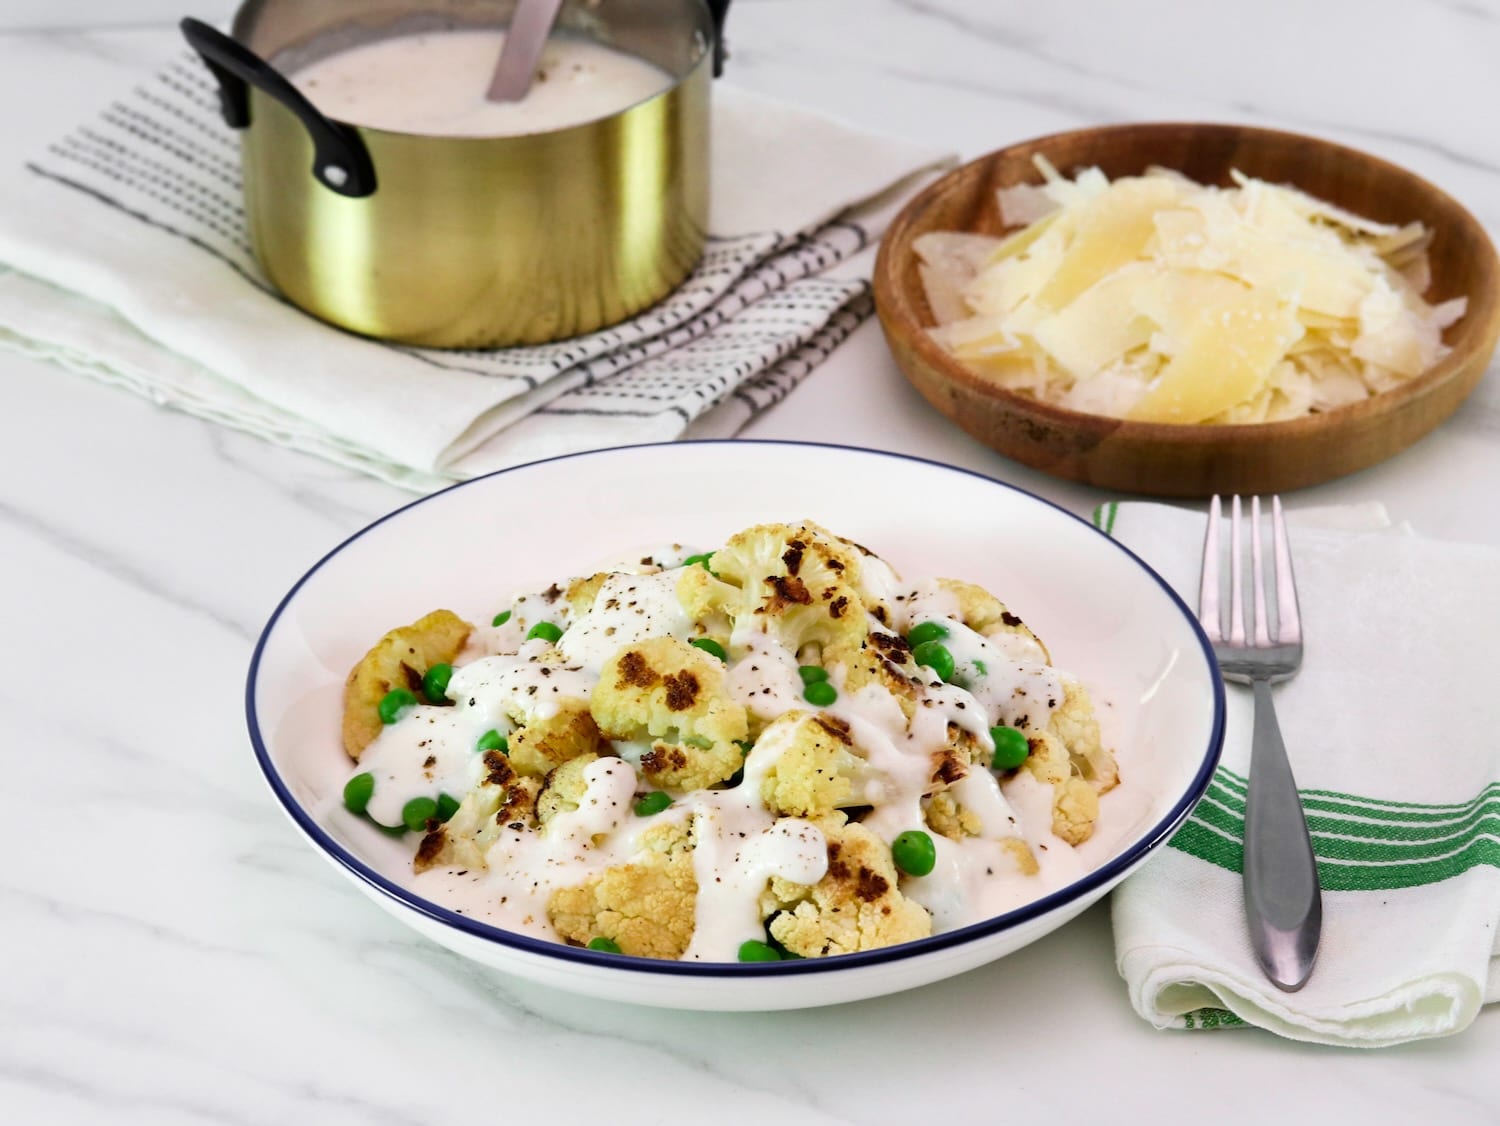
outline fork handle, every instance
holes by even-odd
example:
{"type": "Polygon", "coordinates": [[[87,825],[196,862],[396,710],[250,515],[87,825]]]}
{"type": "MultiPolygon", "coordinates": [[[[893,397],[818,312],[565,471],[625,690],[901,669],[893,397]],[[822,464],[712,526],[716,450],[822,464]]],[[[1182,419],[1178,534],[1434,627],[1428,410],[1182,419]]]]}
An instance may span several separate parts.
{"type": "Polygon", "coordinates": [[[1306,821],[1275,713],[1269,679],[1254,679],[1254,722],[1246,810],[1244,861],[1244,897],[1251,942],[1258,962],[1276,987],[1289,992],[1300,989],[1312,972],[1320,937],[1322,913],[1320,885],[1306,821]]]}

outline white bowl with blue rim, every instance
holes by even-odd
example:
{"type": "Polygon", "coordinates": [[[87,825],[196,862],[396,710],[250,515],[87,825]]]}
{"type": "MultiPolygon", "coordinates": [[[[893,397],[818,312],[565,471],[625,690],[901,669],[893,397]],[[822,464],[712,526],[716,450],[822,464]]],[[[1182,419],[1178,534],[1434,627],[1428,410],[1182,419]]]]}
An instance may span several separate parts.
{"type": "Polygon", "coordinates": [[[736,441],[638,446],[585,453],[516,467],[452,487],[402,508],[354,535],[313,566],[275,609],[254,652],[247,687],[247,718],[256,756],[276,799],[306,841],[376,903],[436,943],[506,973],[578,993],[648,1005],[707,1010],[771,1010],[831,1004],[892,993],[947,978],[1009,954],[1073,919],[1163,847],[1207,787],[1223,741],[1224,695],[1210,649],[1189,609],[1145,563],[1087,523],[1029,493],[977,474],[901,455],[815,444],[736,441]],[[1123,783],[1102,799],[1098,832],[1111,842],[1079,879],[992,919],[899,946],[843,956],[769,963],[691,963],[647,960],[577,948],[500,929],[423,898],[405,887],[411,848],[338,815],[338,797],[351,769],[340,740],[343,682],[349,670],[381,634],[441,606],[473,620],[487,619],[507,593],[582,571],[600,557],[643,544],[678,542],[711,546],[754,523],[811,519],[876,551],[908,578],[943,574],[979,583],[997,594],[1043,637],[1057,665],[1083,680],[1094,699],[1106,744],[1116,751],[1123,783]]]}

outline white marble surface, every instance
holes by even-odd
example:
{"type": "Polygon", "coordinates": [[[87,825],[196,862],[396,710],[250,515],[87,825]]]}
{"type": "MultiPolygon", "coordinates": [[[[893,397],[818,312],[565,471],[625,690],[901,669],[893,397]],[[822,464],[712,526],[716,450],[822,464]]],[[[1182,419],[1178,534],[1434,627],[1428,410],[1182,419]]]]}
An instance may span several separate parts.
{"type": "MultiPolygon", "coordinates": [[[[1461,1037],[1370,1054],[1306,1048],[1254,1031],[1158,1034],[1133,1015],[1114,968],[1107,912],[1102,907],[1008,960],[916,993],[827,1010],[761,1015],[688,1015],[586,1001],[490,975],[414,936],[347,887],[282,821],[254,768],[242,718],[243,678],[254,637],[283,592],[330,545],[407,498],[393,489],[0,352],[0,558],[5,645],[0,747],[7,847],[0,862],[0,1119],[9,1122],[415,1123],[457,1118],[645,1122],[1139,1121],[1169,1115],[1238,1123],[1338,1114],[1362,1121],[1500,1121],[1500,1015],[1488,1011],[1461,1037]]],[[[741,0],[733,12],[731,81],[972,155],[1031,134],[1111,120],[1194,118],[1248,121],[1320,133],[1376,152],[1434,179],[1500,231],[1500,139],[1491,118],[1500,93],[1500,8],[1484,0],[1223,4],[1173,2],[1026,4],[986,0],[741,0]]],[[[0,15],[0,131],[12,160],[89,112],[112,88],[175,48],[170,12],[155,0],[7,3],[0,15]]],[[[907,389],[869,324],[787,401],[754,425],[753,436],[835,440],[932,456],[1019,483],[1082,513],[1107,496],[1019,469],[959,434],[907,389]]],[[[1500,477],[1500,388],[1493,375],[1440,431],[1384,466],[1296,496],[1297,504],[1379,499],[1423,532],[1500,543],[1492,492],[1500,477]]]]}

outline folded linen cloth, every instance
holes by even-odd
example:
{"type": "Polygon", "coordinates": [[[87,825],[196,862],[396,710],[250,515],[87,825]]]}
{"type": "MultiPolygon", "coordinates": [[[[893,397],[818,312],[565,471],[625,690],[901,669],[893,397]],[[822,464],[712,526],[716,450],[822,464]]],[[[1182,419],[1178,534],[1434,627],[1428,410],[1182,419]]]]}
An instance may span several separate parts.
{"type": "MultiPolygon", "coordinates": [[[[1495,638],[1500,630],[1500,550],[1423,538],[1390,524],[1379,506],[1288,512],[1306,650],[1301,673],[1275,690],[1277,714],[1304,804],[1324,892],[1323,938],[1313,976],[1299,993],[1282,993],[1260,974],[1247,938],[1241,886],[1243,823],[1252,713],[1249,690],[1230,685],[1224,756],[1208,792],[1162,854],[1116,890],[1112,907],[1118,965],[1136,1011],[1160,1028],[1213,1028],[1254,1024],[1293,1039],[1347,1046],[1383,1046],[1453,1033],[1469,1025],[1482,1005],[1500,999],[1500,706],[1493,684],[1495,638]]],[[[1205,515],[1163,505],[1131,503],[1103,506],[1095,521],[1152,565],[1195,607],[1205,515]]]]}
{"type": "Polygon", "coordinates": [[[330,327],[294,308],[271,289],[251,254],[241,202],[238,138],[220,119],[212,79],[194,57],[173,60],[0,183],[0,343],[181,409],[421,490],[526,460],[593,447],[677,438],[692,424],[695,436],[727,435],[783,396],[872,311],[866,278],[846,261],[877,239],[905,192],[923,174],[952,162],[941,152],[873,135],[720,83],[713,93],[711,234],[702,264],[671,296],[631,321],[579,338],[543,346],[484,351],[418,349],[369,340],[330,327]]]}

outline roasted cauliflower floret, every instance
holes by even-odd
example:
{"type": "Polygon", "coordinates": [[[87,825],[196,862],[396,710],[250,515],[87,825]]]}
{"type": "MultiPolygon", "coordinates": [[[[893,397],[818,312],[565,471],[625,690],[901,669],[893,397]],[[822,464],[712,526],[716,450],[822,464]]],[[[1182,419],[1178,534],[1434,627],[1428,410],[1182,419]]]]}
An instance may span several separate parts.
{"type": "Polygon", "coordinates": [[[858,591],[868,612],[882,625],[889,626],[892,621],[891,606],[888,600],[894,593],[900,582],[900,576],[883,558],[857,542],[834,533],[812,521],[803,521],[801,528],[819,536],[830,551],[844,566],[844,579],[858,591]]]}
{"type": "Polygon", "coordinates": [[[952,840],[960,841],[967,837],[978,837],[982,831],[983,823],[977,815],[956,801],[952,794],[946,791],[940,791],[923,800],[922,805],[928,826],[938,833],[952,840]]]}
{"type": "Polygon", "coordinates": [[[1064,678],[1064,699],[1052,713],[1046,730],[1028,735],[1029,753],[1023,769],[1053,788],[1053,834],[1072,845],[1079,844],[1091,837],[1099,809],[1099,795],[1118,783],[1118,772],[1113,754],[1102,746],[1098,725],[1086,692],[1077,682],[1064,678]]]}
{"type": "Polygon", "coordinates": [[[619,757],[589,753],[570,760],[554,770],[547,776],[537,801],[537,818],[542,831],[557,839],[570,839],[582,844],[597,844],[633,813],[637,776],[633,767],[619,757]]]}
{"type": "Polygon", "coordinates": [[[749,733],[745,708],[726,694],[723,662],[677,638],[663,637],[626,645],[605,664],[592,695],[591,710],[598,727],[608,738],[653,743],[652,750],[641,758],[642,771],[656,785],[685,789],[707,787],[728,779],[741,765],[741,756],[735,744],[749,733]]]}
{"type": "Polygon", "coordinates": [[[598,754],[590,752],[571,759],[551,771],[545,779],[536,803],[537,823],[544,827],[560,813],[574,812],[578,809],[588,789],[588,783],[585,773],[587,766],[600,759],[598,754]]]}
{"type": "Polygon", "coordinates": [[[806,957],[853,953],[930,936],[933,923],[928,911],[899,892],[897,873],[888,846],[858,823],[842,824],[842,814],[817,821],[827,840],[829,864],[827,876],[810,887],[774,877],[760,899],[762,914],[768,917],[769,935],[793,953],[806,957]]]}
{"type": "Polygon", "coordinates": [[[693,937],[697,891],[690,830],[680,823],[654,826],[641,837],[642,851],[627,863],[606,869],[575,887],[559,889],[550,896],[547,914],[561,939],[580,946],[601,937],[613,940],[625,955],[676,960],[684,953],[693,937]]]}
{"type": "Polygon", "coordinates": [[[357,762],[365,748],[379,735],[383,726],[377,707],[386,694],[396,688],[408,689],[421,699],[422,677],[433,665],[452,662],[462,649],[472,629],[471,625],[448,610],[435,610],[409,626],[391,630],[375,644],[350,672],[345,684],[342,734],[344,749],[357,762]]]}
{"type": "Polygon", "coordinates": [[[827,667],[842,666],[844,671],[844,690],[853,694],[872,684],[885,689],[894,697],[908,721],[913,717],[920,694],[919,682],[913,679],[917,667],[911,655],[911,648],[903,637],[885,630],[872,628],[857,643],[843,642],[826,649],[823,654],[823,661],[827,667]]]}
{"type": "Polygon", "coordinates": [[[1053,789],[1053,834],[1070,844],[1077,845],[1090,837],[1098,814],[1098,793],[1088,782],[1074,773],[1073,763],[1065,746],[1056,736],[1049,732],[1039,732],[1028,737],[1030,752],[1023,767],[1040,781],[1050,784],[1053,789]]]}
{"type": "Polygon", "coordinates": [[[1052,832],[1058,837],[1073,846],[1081,844],[1092,836],[1099,811],[1099,795],[1089,783],[1079,777],[1071,777],[1054,787],[1052,832]]]}
{"type": "Polygon", "coordinates": [[[510,762],[520,774],[543,778],[557,767],[575,758],[602,750],[603,742],[588,703],[574,697],[563,697],[555,702],[555,709],[544,715],[518,714],[521,724],[508,738],[510,762]]]}
{"type": "Polygon", "coordinates": [[[855,748],[848,723],[832,715],[795,710],[786,713],[762,731],[753,753],[777,756],[763,777],[762,796],[767,806],[776,814],[803,817],[816,817],[833,812],[837,808],[870,803],[870,788],[877,775],[855,748]]]}
{"type": "MultiPolygon", "coordinates": [[[[980,837],[984,830],[981,818],[956,800],[951,792],[943,791],[923,800],[922,806],[928,826],[938,833],[954,841],[980,837]]],[[[999,838],[995,841],[1007,851],[1015,862],[1020,874],[1028,876],[1039,873],[1039,865],[1026,840],[1016,834],[999,838]]]]}
{"type": "Polygon", "coordinates": [[[567,587],[564,596],[569,606],[570,619],[575,621],[590,610],[600,589],[613,572],[599,572],[592,575],[574,579],[567,587]]]}
{"type": "Polygon", "coordinates": [[[1114,754],[1102,746],[1100,730],[1089,697],[1081,684],[1064,676],[1064,698],[1051,715],[1048,728],[1066,747],[1076,775],[1089,782],[1099,794],[1107,792],[1119,783],[1119,774],[1114,754]]]}
{"type": "Polygon", "coordinates": [[[740,768],[744,759],[741,748],[733,742],[717,742],[707,749],[693,745],[657,741],[640,758],[641,772],[649,782],[661,789],[690,790],[708,788],[730,779],[740,768]]]}
{"type": "Polygon", "coordinates": [[[985,755],[979,742],[973,734],[953,723],[948,723],[944,747],[933,754],[933,771],[926,791],[929,795],[945,788],[965,777],[973,764],[985,755]]]}
{"type": "Polygon", "coordinates": [[[536,779],[521,777],[514,771],[505,755],[496,750],[484,753],[485,776],[465,798],[449,821],[429,831],[421,842],[413,862],[414,871],[421,872],[431,867],[444,866],[478,869],[485,867],[485,854],[505,828],[520,830],[535,826],[535,806],[540,784],[536,779]]]}
{"type": "Polygon", "coordinates": [[[953,594],[958,600],[960,622],[971,630],[996,642],[997,647],[1021,659],[1034,659],[1045,664],[1051,663],[1047,649],[1040,639],[1019,617],[1008,610],[1004,603],[982,587],[956,579],[941,578],[936,580],[939,587],[953,594]],[[1017,640],[1007,645],[1005,635],[1011,635],[1017,640]]]}
{"type": "Polygon", "coordinates": [[[767,524],[740,531],[711,557],[717,578],[711,583],[685,578],[679,581],[679,598],[692,613],[716,609],[726,612],[738,627],[753,620],[792,652],[809,645],[857,644],[866,629],[867,608],[853,584],[845,578],[855,558],[816,525],[767,524]]]}

